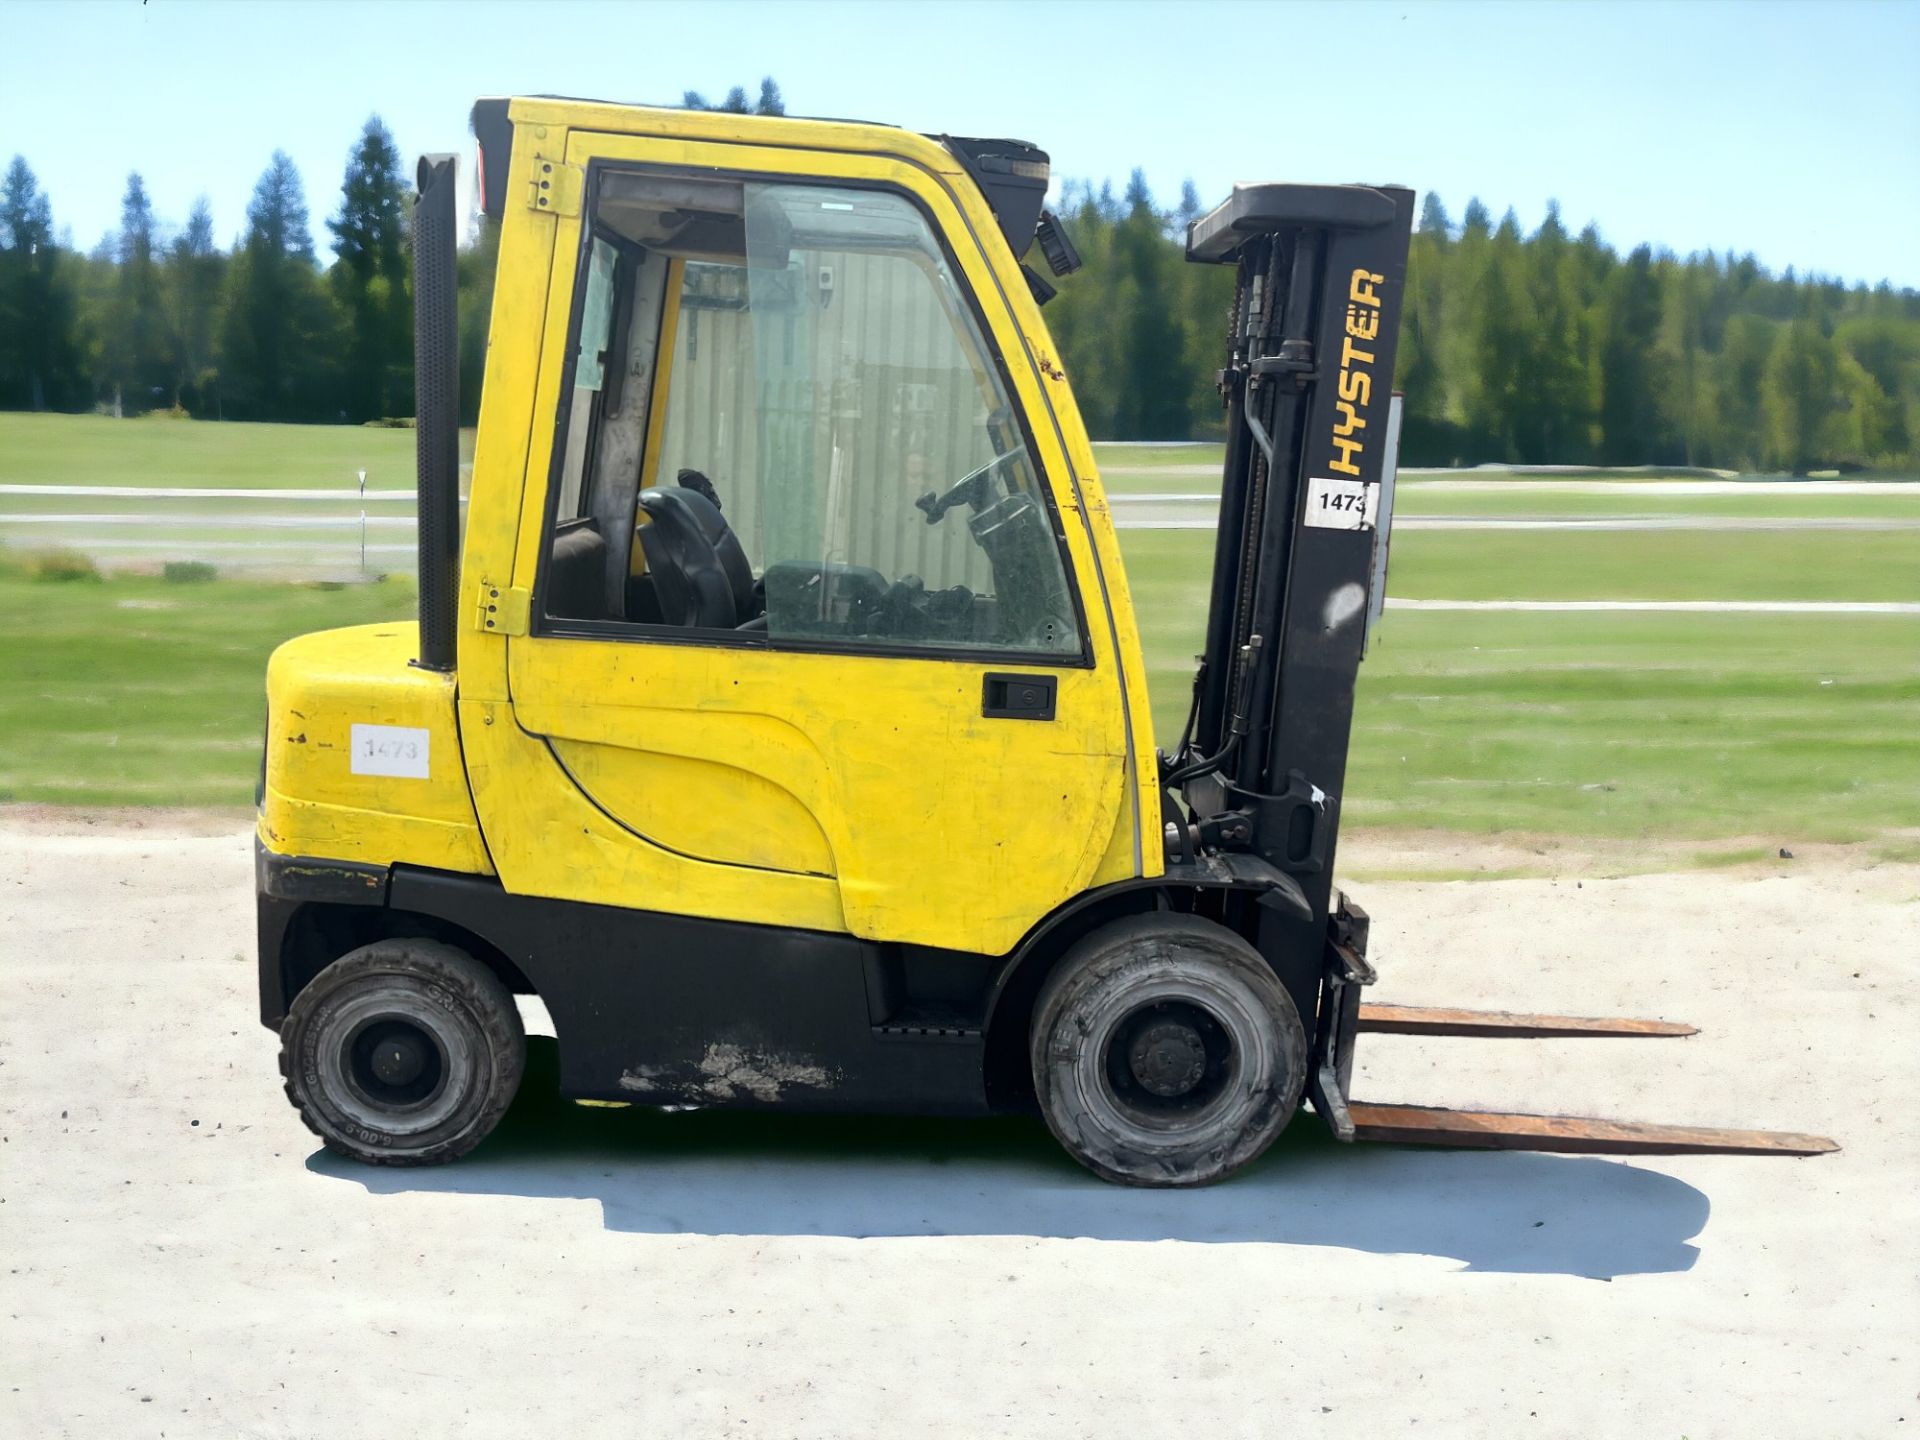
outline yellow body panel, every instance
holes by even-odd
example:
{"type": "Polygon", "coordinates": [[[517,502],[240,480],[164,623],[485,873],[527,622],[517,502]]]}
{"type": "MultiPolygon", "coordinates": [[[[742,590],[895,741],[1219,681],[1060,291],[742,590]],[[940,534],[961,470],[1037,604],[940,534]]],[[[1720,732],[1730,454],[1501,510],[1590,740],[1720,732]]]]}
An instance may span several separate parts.
{"type": "Polygon", "coordinates": [[[456,720],[454,679],[410,666],[417,651],[417,631],[412,624],[385,624],[314,633],[285,643],[269,659],[265,782],[258,822],[260,841],[275,853],[381,864],[403,863],[464,872],[492,873],[467,785],[456,720]],[[367,731],[356,737],[355,725],[425,732],[408,766],[426,771],[425,779],[366,772],[380,763],[354,751],[357,737],[365,750],[367,731]]]}
{"type": "MultiPolygon", "coordinates": [[[[608,738],[601,724],[587,726],[594,738],[582,741],[561,738],[568,727],[564,716],[537,724],[560,763],[581,789],[622,826],[668,850],[697,860],[818,876],[834,875],[833,850],[810,809],[789,789],[767,777],[758,757],[799,748],[779,733],[791,727],[771,716],[737,716],[738,725],[714,725],[722,717],[634,706],[619,713],[619,732],[608,738]],[[705,759],[672,751],[672,732],[691,722],[712,730],[725,742],[713,747],[725,760],[705,759]],[[751,815],[751,824],[740,824],[740,814],[751,815]]],[[[522,706],[522,719],[534,723],[522,706]]],[[[789,732],[804,746],[804,736],[789,732]]]]}
{"type": "MultiPolygon", "coordinates": [[[[1053,908],[1092,886],[1163,870],[1146,677],[1117,543],[1089,444],[1050,337],[990,208],[954,158],[930,139],[885,127],[518,99],[461,574],[458,684],[410,669],[412,626],[307,637],[276,654],[270,685],[275,718],[261,835],[278,852],[491,872],[514,892],[1002,954],[1053,908]],[[913,196],[932,218],[975,297],[1058,512],[1090,642],[1085,665],[847,653],[506,633],[538,574],[582,225],[573,173],[554,187],[554,209],[529,204],[529,179],[541,164],[582,170],[595,159],[885,185],[913,196]],[[312,704],[344,735],[350,718],[430,728],[436,768],[430,781],[353,777],[288,749],[283,720],[312,704]],[[981,717],[986,670],[1055,674],[1057,717],[1047,724],[981,717]],[[441,775],[440,758],[464,756],[465,774],[441,775]]],[[[645,464],[658,464],[657,423],[649,428],[645,464]]]]}
{"type": "MultiPolygon", "coordinates": [[[[861,937],[1002,953],[1055,905],[1086,888],[1107,848],[1124,797],[1117,720],[1108,684],[1095,671],[1064,671],[1052,725],[981,718],[982,665],[943,660],[769,652],[700,646],[519,638],[512,642],[514,709],[524,730],[623,747],[647,768],[665,753],[708,761],[709,787],[679,795],[680,804],[709,808],[715,825],[765,830],[763,844],[792,856],[823,833],[846,929],[861,937]],[[521,700],[522,696],[618,696],[618,703],[521,700]],[[761,808],[769,784],[797,803],[761,808]]],[[[727,871],[680,854],[668,835],[642,831],[628,839],[659,909],[793,925],[765,870],[733,869],[725,909],[693,907],[685,894],[687,872],[727,871]]],[[[616,887],[598,867],[581,864],[573,836],[548,835],[542,848],[495,845],[510,886],[615,904],[616,887]]],[[[609,812],[615,808],[590,782],[581,786],[609,812]]]]}

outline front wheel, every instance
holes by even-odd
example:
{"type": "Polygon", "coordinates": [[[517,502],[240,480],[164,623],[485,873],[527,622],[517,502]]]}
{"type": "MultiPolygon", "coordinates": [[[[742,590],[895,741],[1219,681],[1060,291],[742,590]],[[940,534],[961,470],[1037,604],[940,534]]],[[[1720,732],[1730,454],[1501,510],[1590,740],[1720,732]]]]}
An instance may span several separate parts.
{"type": "Polygon", "coordinates": [[[525,1062],[525,1033],[512,997],[492,972],[455,946],[423,939],[387,939],[356,949],[327,966],[297,995],[282,1026],[280,1064],[288,1096],[310,1128],[334,1151],[373,1165],[440,1164],[466,1154],[486,1137],[509,1107],[520,1084],[525,1062]]]}
{"type": "Polygon", "coordinates": [[[1109,1181],[1142,1186],[1188,1186],[1222,1180],[1258,1157],[1285,1127],[1299,1105],[1307,1068],[1307,1042],[1297,1011],[1274,973],[1250,944],[1224,927],[1194,916],[1159,913],[1105,926],[1080,941],[1053,972],[1039,996],[1029,1043],[1039,1106],[1052,1132],[1075,1159],[1109,1181]]]}

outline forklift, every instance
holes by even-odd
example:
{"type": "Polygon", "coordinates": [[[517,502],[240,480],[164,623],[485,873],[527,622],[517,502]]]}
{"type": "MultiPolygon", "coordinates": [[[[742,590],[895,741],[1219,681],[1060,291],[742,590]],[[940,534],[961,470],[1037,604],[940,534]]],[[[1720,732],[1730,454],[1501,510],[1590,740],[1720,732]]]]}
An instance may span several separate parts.
{"type": "Polygon", "coordinates": [[[273,653],[256,840],[260,1019],[277,1033],[287,1096],[329,1149],[377,1165],[445,1163],[479,1146],[516,1097],[527,1048],[516,996],[538,997],[553,1021],[562,1094],[584,1102],[960,1116],[1036,1110],[1071,1156],[1107,1181],[1159,1187],[1216,1182],[1254,1161],[1308,1102],[1339,1139],[1621,1153],[1822,1153],[1822,1137],[1366,1104],[1349,1095],[1358,1032],[1535,1036],[1692,1033],[1684,1025],[1366,1005],[1368,916],[1333,887],[1357,669],[1384,585],[1394,448],[1391,393],[1414,196],[1398,186],[1246,184],[1188,228],[1187,259],[1235,270],[1220,386],[1227,437],[1206,639],[1185,731],[1168,754],[1155,750],[1140,635],[1106,493],[1042,306],[1080,260],[1047,201],[1049,157],[1022,141],[919,135],[879,125],[520,97],[475,105],[479,204],[500,236],[472,481],[463,498],[458,448],[455,160],[422,159],[414,202],[419,558],[418,620],[308,634],[273,653]]]}

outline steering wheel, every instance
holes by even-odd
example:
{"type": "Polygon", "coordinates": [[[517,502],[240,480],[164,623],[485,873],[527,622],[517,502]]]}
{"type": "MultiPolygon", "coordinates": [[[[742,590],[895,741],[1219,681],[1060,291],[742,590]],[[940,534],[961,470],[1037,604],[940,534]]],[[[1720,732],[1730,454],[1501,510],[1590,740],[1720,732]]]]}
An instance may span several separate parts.
{"type": "Polygon", "coordinates": [[[930,491],[920,497],[914,504],[926,514],[929,526],[938,523],[951,508],[964,501],[977,513],[985,509],[988,503],[986,482],[992,472],[1007,462],[1026,454],[1026,446],[1021,444],[976,468],[942,494],[930,491]]]}

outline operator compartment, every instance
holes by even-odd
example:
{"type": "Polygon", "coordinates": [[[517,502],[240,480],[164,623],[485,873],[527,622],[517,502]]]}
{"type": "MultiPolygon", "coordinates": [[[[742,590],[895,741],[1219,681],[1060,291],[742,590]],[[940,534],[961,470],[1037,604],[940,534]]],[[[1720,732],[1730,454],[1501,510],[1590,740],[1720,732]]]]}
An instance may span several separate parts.
{"type": "Polygon", "coordinates": [[[280,645],[267,665],[268,722],[257,828],[260,843],[272,853],[379,865],[402,863],[470,873],[492,874],[470,798],[456,725],[454,677],[415,666],[418,630],[411,622],[352,627],[304,635],[280,645]]]}
{"type": "Polygon", "coordinates": [[[883,189],[595,167],[582,261],[585,273],[541,608],[564,629],[583,621],[730,633],[730,643],[848,644],[997,650],[1078,657],[1082,640],[1039,474],[975,315],[929,220],[906,195],[883,189]]]}

